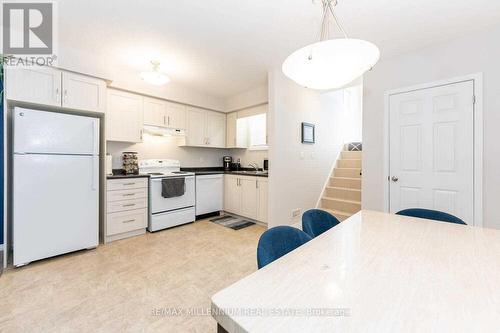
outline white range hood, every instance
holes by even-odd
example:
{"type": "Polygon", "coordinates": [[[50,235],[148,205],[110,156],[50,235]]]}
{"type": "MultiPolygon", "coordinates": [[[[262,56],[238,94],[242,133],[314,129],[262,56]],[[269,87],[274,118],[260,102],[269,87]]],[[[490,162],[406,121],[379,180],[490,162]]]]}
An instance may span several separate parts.
{"type": "Polygon", "coordinates": [[[144,132],[154,136],[162,136],[169,137],[173,136],[180,137],[185,137],[187,132],[183,129],[178,129],[168,128],[153,126],[145,125],[144,128],[144,132]]]}

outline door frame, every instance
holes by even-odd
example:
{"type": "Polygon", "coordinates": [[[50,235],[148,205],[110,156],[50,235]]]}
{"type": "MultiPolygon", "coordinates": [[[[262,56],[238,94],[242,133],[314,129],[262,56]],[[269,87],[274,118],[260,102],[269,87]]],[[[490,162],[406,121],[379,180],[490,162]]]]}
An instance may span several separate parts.
{"type": "Polygon", "coordinates": [[[474,173],[473,177],[474,185],[474,192],[473,215],[474,217],[473,226],[483,227],[483,142],[484,138],[483,133],[483,72],[431,82],[391,90],[384,93],[384,154],[383,159],[384,181],[387,181],[387,185],[383,187],[383,196],[384,212],[390,212],[390,184],[388,180],[390,175],[390,97],[394,95],[443,86],[470,81],[472,81],[474,90],[475,102],[473,106],[474,114],[474,123],[473,127],[474,137],[474,162],[473,167],[474,173]]]}

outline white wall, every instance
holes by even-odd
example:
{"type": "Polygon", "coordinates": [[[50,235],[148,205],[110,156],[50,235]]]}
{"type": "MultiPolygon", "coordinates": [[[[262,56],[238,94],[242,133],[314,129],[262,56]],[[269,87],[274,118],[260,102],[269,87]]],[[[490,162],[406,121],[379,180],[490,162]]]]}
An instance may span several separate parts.
{"type": "Polygon", "coordinates": [[[320,195],[343,143],[340,129],[342,125],[339,120],[343,111],[343,91],[328,93],[321,93],[300,87],[283,76],[281,69],[275,69],[269,73],[269,136],[270,148],[269,153],[270,167],[269,190],[269,227],[290,224],[300,221],[300,216],[294,220],[291,216],[292,210],[298,208],[303,211],[314,207],[320,195]],[[301,144],[301,122],[307,122],[315,124],[316,136],[316,143],[313,145],[301,144]]]}
{"type": "Polygon", "coordinates": [[[363,175],[362,206],[366,209],[383,210],[383,189],[387,184],[384,174],[383,156],[385,152],[384,133],[387,129],[383,118],[384,106],[384,92],[397,88],[480,72],[484,72],[484,144],[483,223],[485,227],[500,228],[500,211],[497,206],[500,199],[500,149],[498,129],[500,121],[500,25],[484,31],[472,33],[455,40],[381,62],[375,66],[373,70],[365,75],[363,125],[363,175]]]}
{"type": "Polygon", "coordinates": [[[144,134],[144,142],[135,144],[119,142],[107,142],[107,154],[113,155],[113,168],[117,169],[122,167],[121,153],[125,151],[134,151],[139,153],[139,159],[145,159],[164,158],[180,160],[182,167],[223,167],[222,157],[229,154],[226,149],[201,148],[191,147],[179,147],[178,145],[184,139],[175,137],[161,137],[144,134]]]}
{"type": "Polygon", "coordinates": [[[268,87],[267,82],[266,84],[259,86],[247,91],[229,98],[225,102],[225,111],[228,112],[239,110],[266,103],[268,102],[268,87]]]}

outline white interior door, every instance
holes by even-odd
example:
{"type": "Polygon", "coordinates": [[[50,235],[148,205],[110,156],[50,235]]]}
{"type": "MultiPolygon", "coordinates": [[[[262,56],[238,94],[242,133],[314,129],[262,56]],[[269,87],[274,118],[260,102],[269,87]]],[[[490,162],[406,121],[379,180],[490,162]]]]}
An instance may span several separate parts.
{"type": "Polygon", "coordinates": [[[390,209],[393,213],[406,208],[428,208],[446,212],[459,217],[469,224],[474,224],[474,87],[473,80],[392,95],[389,102],[390,122],[390,209]]]}

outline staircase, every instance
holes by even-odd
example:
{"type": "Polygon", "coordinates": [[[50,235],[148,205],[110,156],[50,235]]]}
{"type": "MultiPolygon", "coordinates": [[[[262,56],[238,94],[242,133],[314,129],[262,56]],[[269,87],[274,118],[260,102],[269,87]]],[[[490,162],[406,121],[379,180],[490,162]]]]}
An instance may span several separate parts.
{"type": "Polygon", "coordinates": [[[327,185],[322,195],[319,208],[329,212],[342,221],[346,219],[361,210],[361,167],[362,151],[351,151],[343,150],[334,169],[327,185]]]}

